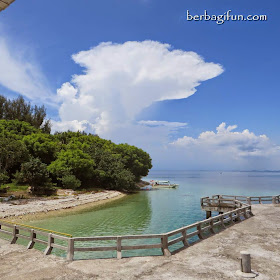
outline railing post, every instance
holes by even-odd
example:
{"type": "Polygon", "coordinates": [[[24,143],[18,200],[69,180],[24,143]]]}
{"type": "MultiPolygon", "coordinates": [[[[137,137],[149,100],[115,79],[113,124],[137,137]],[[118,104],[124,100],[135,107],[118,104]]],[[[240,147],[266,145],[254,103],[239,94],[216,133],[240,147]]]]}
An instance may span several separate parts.
{"type": "Polygon", "coordinates": [[[121,240],[122,240],[120,236],[118,236],[117,239],[117,258],[120,259],[122,258],[122,254],[121,249],[122,245],[121,247],[121,240]]]}
{"type": "Polygon", "coordinates": [[[34,247],[35,243],[34,239],[36,238],[36,233],[34,233],[34,229],[31,229],[30,236],[30,241],[27,246],[27,249],[32,249],[34,247]]]}
{"type": "Polygon", "coordinates": [[[222,215],[221,214],[220,219],[222,228],[226,228],[224,221],[224,216],[222,215]]]}
{"type": "Polygon", "coordinates": [[[202,236],[201,224],[200,222],[197,226],[198,234],[198,236],[200,239],[204,239],[203,234],[202,236]]]}
{"type": "Polygon", "coordinates": [[[241,222],[242,221],[240,215],[241,217],[241,212],[239,208],[236,212],[236,221],[241,222]]]}
{"type": "Polygon", "coordinates": [[[247,203],[247,204],[251,205],[251,197],[247,197],[247,201],[246,199],[247,203]]]}
{"type": "Polygon", "coordinates": [[[231,211],[229,214],[231,224],[234,224],[233,215],[233,213],[231,211]]]}
{"type": "Polygon", "coordinates": [[[248,208],[245,208],[241,210],[241,214],[243,215],[244,219],[247,219],[248,218],[246,210],[248,208]]]}
{"type": "Polygon", "coordinates": [[[187,237],[186,230],[183,230],[182,233],[183,239],[184,237],[183,242],[184,246],[189,246],[189,241],[188,243],[187,237]]]}
{"type": "Polygon", "coordinates": [[[74,257],[74,238],[69,238],[68,240],[67,255],[67,260],[69,261],[73,261],[74,257]]]}
{"type": "Polygon", "coordinates": [[[168,237],[167,235],[163,235],[162,239],[161,237],[162,247],[162,251],[164,256],[171,256],[171,254],[168,248],[168,237]]]}
{"type": "Polygon", "coordinates": [[[276,197],[274,195],[272,198],[272,204],[276,204],[276,197]]]}
{"type": "Polygon", "coordinates": [[[18,230],[16,225],[14,225],[13,228],[13,237],[10,243],[13,244],[15,244],[18,238],[17,235],[19,232],[19,230],[18,230]]]}
{"type": "Polygon", "coordinates": [[[49,233],[48,236],[48,245],[45,251],[44,252],[45,255],[47,255],[51,254],[52,248],[53,250],[52,243],[54,243],[54,238],[52,237],[52,233],[49,233]]]}
{"type": "Polygon", "coordinates": [[[262,204],[261,199],[261,197],[259,197],[259,204],[262,204]]]}
{"type": "Polygon", "coordinates": [[[252,216],[254,215],[252,211],[252,207],[250,205],[249,209],[249,213],[251,217],[252,216]]]}
{"type": "Polygon", "coordinates": [[[210,232],[213,234],[215,234],[214,228],[214,224],[213,217],[210,221],[210,232]]]}

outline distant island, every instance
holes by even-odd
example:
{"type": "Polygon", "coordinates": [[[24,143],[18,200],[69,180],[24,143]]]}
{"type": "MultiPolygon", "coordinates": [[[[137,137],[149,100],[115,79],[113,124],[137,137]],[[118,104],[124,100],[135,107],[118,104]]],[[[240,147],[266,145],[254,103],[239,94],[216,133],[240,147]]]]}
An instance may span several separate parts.
{"type": "Polygon", "coordinates": [[[98,135],[88,134],[84,132],[57,132],[51,135],[51,122],[46,117],[46,111],[44,107],[32,106],[21,97],[11,101],[0,95],[0,193],[4,193],[10,190],[28,190],[33,195],[51,195],[61,188],[77,190],[102,189],[124,191],[134,191],[142,176],[146,176],[152,167],[151,159],[148,153],[134,146],[126,144],[116,144],[111,141],[100,138],[98,135]]]}

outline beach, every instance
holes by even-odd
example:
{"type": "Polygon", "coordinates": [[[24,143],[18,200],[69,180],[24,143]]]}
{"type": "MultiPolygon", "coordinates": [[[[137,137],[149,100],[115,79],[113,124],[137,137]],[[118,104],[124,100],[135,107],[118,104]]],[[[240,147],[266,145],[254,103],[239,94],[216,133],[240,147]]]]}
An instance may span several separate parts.
{"type": "Polygon", "coordinates": [[[45,217],[61,215],[66,214],[77,211],[107,203],[114,200],[126,195],[118,191],[103,191],[101,192],[96,192],[81,194],[69,194],[64,196],[51,198],[40,198],[24,200],[12,200],[8,202],[4,202],[0,203],[0,218],[6,218],[13,221],[22,220],[39,219],[45,217]]]}

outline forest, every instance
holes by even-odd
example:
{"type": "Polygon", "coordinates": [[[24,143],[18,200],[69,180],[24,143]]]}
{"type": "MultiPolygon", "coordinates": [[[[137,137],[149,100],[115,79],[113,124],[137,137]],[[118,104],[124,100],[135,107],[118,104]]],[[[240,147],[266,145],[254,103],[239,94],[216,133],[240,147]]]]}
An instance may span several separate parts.
{"type": "Polygon", "coordinates": [[[109,140],[102,139],[97,135],[90,134],[83,132],[57,132],[51,135],[51,122],[47,117],[45,106],[32,106],[21,97],[13,100],[0,96],[0,191],[4,184],[11,182],[15,184],[29,184],[32,194],[39,195],[50,195],[58,188],[65,188],[75,190],[97,188],[125,191],[132,191],[136,189],[136,183],[140,181],[141,177],[146,176],[152,164],[149,154],[139,148],[126,144],[116,144],[109,140]]]}

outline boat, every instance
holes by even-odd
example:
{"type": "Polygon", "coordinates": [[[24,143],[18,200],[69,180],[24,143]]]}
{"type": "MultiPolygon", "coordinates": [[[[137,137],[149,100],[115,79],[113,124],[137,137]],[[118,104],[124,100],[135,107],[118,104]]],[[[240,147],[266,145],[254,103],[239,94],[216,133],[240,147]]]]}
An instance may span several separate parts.
{"type": "Polygon", "coordinates": [[[148,186],[141,187],[140,190],[142,190],[147,191],[152,190],[152,186],[150,185],[146,185],[148,186]]]}
{"type": "Polygon", "coordinates": [[[172,183],[169,181],[157,181],[151,180],[153,181],[150,181],[153,188],[175,188],[179,186],[180,185],[172,183]]]}

